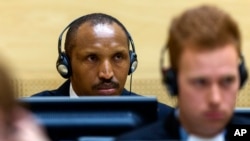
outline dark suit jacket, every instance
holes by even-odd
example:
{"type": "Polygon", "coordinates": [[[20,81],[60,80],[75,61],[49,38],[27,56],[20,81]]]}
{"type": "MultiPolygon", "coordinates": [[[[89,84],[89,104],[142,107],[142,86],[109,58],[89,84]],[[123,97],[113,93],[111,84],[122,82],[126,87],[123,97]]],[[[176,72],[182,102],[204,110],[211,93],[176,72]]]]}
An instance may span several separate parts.
{"type": "MultiPolygon", "coordinates": [[[[49,91],[48,90],[32,95],[32,97],[47,96],[69,96],[69,92],[70,82],[68,79],[66,82],[61,85],[58,89],[49,91]]],[[[160,103],[158,103],[158,117],[159,119],[163,119],[169,114],[171,113],[169,112],[173,110],[173,108],[164,104],[160,103]]],[[[132,92],[131,93],[125,89],[122,92],[121,96],[141,96],[137,94],[132,92]]]]}
{"type": "MultiPolygon", "coordinates": [[[[141,141],[158,141],[181,140],[180,133],[180,123],[176,117],[175,118],[174,109],[165,119],[156,121],[156,122],[141,128],[135,130],[124,134],[119,137],[117,137],[116,141],[132,141],[136,140],[141,141]]],[[[226,133],[225,137],[226,141],[234,140],[232,138],[234,131],[232,131],[234,125],[250,125],[250,119],[242,116],[237,116],[235,114],[229,123],[226,127],[227,132],[226,133]]]]}

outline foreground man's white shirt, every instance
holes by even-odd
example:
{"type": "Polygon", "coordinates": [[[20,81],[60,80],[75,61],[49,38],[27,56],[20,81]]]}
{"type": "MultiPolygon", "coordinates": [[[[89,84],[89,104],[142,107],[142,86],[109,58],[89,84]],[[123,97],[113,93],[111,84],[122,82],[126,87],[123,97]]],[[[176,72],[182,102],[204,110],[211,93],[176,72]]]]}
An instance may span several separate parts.
{"type": "Polygon", "coordinates": [[[214,137],[210,138],[204,138],[193,135],[189,135],[188,139],[186,140],[189,141],[225,141],[224,137],[225,139],[223,132],[219,134],[214,137]]]}

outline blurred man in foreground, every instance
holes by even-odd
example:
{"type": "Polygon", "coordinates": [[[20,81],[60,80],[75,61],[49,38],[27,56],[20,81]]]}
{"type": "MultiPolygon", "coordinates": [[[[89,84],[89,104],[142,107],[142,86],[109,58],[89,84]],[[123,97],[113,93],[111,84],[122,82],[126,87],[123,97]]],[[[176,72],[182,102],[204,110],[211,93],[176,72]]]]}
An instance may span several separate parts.
{"type": "Polygon", "coordinates": [[[233,115],[237,95],[239,91],[243,86],[247,79],[248,74],[244,63],[244,59],[241,52],[241,38],[237,23],[225,12],[213,6],[205,6],[207,5],[189,9],[173,20],[170,27],[168,40],[166,46],[169,50],[169,57],[171,67],[165,70],[163,75],[165,84],[172,95],[177,97],[178,103],[175,111],[173,112],[164,120],[159,121],[151,125],[120,137],[119,140],[186,140],[190,141],[199,140],[211,140],[216,141],[229,140],[229,136],[228,131],[233,124],[243,124],[249,122],[244,119],[233,115]]]}
{"type": "Polygon", "coordinates": [[[14,90],[13,83],[11,76],[8,69],[6,67],[1,61],[0,64],[0,141],[49,141],[43,129],[36,121],[32,114],[20,105],[18,103],[16,99],[15,98],[16,94],[14,90]]]}

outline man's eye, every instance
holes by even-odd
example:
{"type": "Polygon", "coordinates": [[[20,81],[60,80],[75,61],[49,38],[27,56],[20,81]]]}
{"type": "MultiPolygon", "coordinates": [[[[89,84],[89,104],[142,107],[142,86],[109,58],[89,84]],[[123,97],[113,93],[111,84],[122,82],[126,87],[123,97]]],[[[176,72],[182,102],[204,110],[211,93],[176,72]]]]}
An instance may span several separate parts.
{"type": "Polygon", "coordinates": [[[87,58],[88,61],[93,62],[97,61],[97,59],[98,59],[96,55],[89,55],[87,58]]]}
{"type": "Polygon", "coordinates": [[[199,78],[191,80],[192,85],[196,87],[203,87],[207,85],[208,83],[205,79],[199,78]]]}
{"type": "Polygon", "coordinates": [[[117,61],[121,60],[122,58],[123,60],[123,55],[120,53],[116,54],[115,53],[114,59],[117,61]]]}
{"type": "Polygon", "coordinates": [[[221,85],[225,87],[230,86],[232,84],[234,84],[232,83],[236,80],[235,79],[234,77],[225,77],[227,78],[223,78],[220,82],[221,85]]]}

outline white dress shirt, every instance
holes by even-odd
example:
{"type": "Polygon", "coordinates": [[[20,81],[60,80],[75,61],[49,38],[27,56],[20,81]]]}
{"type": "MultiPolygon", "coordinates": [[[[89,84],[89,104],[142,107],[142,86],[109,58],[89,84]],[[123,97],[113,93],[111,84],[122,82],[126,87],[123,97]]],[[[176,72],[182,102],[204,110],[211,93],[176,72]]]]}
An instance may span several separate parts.
{"type": "Polygon", "coordinates": [[[73,89],[72,84],[71,82],[70,84],[70,89],[69,90],[70,98],[78,98],[79,97],[75,92],[73,89]]]}
{"type": "Polygon", "coordinates": [[[220,133],[217,135],[211,138],[204,138],[193,135],[189,135],[187,141],[225,141],[225,138],[223,133],[224,132],[220,133]]]}

